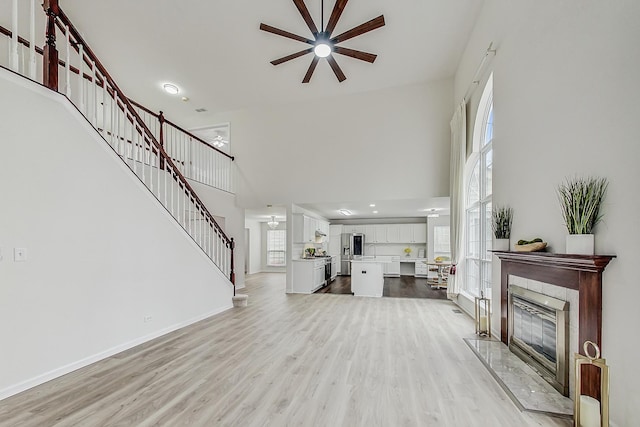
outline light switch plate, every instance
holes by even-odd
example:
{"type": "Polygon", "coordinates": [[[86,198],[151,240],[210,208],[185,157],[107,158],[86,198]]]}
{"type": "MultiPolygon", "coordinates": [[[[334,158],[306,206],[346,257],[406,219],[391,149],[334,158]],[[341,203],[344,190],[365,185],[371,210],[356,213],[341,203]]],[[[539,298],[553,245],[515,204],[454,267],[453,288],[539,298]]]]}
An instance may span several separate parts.
{"type": "Polygon", "coordinates": [[[27,249],[25,248],[14,248],[14,261],[17,262],[23,262],[27,260],[27,249]]]}

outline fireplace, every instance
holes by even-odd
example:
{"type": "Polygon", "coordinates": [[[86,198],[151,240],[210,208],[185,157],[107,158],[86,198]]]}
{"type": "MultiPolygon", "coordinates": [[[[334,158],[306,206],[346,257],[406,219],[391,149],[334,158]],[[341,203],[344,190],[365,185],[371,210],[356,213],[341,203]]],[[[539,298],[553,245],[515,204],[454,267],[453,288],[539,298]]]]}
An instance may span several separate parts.
{"type": "MultiPolygon", "coordinates": [[[[525,252],[491,251],[501,259],[501,297],[500,301],[501,331],[501,341],[508,345],[508,324],[510,316],[509,303],[509,276],[512,275],[578,291],[578,305],[571,310],[578,310],[578,324],[576,348],[583,355],[582,344],[587,341],[595,343],[602,349],[602,296],[603,272],[608,264],[616,256],[610,255],[585,255],[563,254],[540,252],[525,252]]],[[[583,394],[600,399],[600,372],[595,366],[581,366],[581,388],[574,393],[583,394]]]]}
{"type": "Polygon", "coordinates": [[[569,321],[569,303],[555,298],[514,285],[509,285],[509,310],[512,314],[509,318],[509,349],[537,370],[540,375],[563,395],[569,396],[569,347],[568,343],[569,335],[568,331],[569,321]]]}

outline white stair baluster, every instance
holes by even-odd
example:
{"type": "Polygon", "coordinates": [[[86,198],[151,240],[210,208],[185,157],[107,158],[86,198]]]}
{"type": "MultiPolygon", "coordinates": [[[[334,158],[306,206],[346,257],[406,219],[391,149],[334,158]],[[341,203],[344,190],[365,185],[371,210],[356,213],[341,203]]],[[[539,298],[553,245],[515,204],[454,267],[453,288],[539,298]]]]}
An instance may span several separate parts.
{"type": "Polygon", "coordinates": [[[69,27],[65,25],[66,36],[65,41],[66,39],[66,52],[65,73],[66,91],[66,95],[71,101],[71,96],[70,73],[71,75],[70,68],[71,43],[69,27]]]}
{"type": "Polygon", "coordinates": [[[82,113],[87,117],[86,105],[85,98],[85,92],[84,87],[85,89],[84,68],[84,56],[83,45],[80,43],[78,47],[79,49],[80,62],[79,67],[79,103],[80,103],[79,107],[82,113]]]}
{"type": "Polygon", "coordinates": [[[11,67],[14,71],[19,72],[19,66],[18,33],[18,0],[12,0],[12,33],[10,53],[10,59],[11,67]]]}
{"type": "Polygon", "coordinates": [[[36,2],[35,0],[31,0],[30,14],[29,51],[29,76],[32,80],[36,80],[37,76],[36,64],[35,35],[35,14],[36,2]]]}

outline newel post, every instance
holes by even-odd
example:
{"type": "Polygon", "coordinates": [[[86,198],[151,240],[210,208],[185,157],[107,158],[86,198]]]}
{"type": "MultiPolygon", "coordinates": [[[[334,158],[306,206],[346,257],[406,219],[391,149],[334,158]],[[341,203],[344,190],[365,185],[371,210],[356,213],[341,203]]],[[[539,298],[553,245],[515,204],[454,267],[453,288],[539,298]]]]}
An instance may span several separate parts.
{"type": "Polygon", "coordinates": [[[235,243],[234,238],[231,238],[230,243],[231,254],[230,265],[230,280],[234,286],[234,297],[235,295],[235,281],[234,260],[234,255],[235,243]]]}
{"type": "Polygon", "coordinates": [[[43,7],[47,16],[46,31],[46,40],[43,52],[43,84],[47,87],[58,92],[58,63],[59,61],[58,52],[56,48],[56,32],[55,23],[56,19],[59,14],[59,7],[58,0],[44,0],[43,7]]]}
{"type": "MultiPolygon", "coordinates": [[[[159,114],[158,119],[160,124],[159,135],[159,141],[160,145],[164,148],[164,133],[163,129],[165,121],[165,119],[162,111],[160,111],[159,114]]],[[[160,169],[163,170],[165,169],[165,160],[163,156],[160,156],[160,169]]]]}

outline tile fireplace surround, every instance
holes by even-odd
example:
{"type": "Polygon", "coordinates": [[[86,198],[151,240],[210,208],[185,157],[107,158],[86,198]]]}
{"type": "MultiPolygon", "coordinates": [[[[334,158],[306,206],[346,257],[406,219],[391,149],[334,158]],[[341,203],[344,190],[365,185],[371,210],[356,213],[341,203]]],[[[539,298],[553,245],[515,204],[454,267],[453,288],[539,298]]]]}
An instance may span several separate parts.
{"type": "MultiPolygon", "coordinates": [[[[546,283],[578,291],[578,338],[577,347],[582,354],[582,343],[588,340],[594,342],[602,349],[601,333],[602,329],[602,274],[607,264],[616,256],[598,255],[594,256],[537,252],[526,252],[492,251],[501,261],[501,341],[508,345],[508,288],[510,275],[546,283]]],[[[582,389],[578,394],[586,394],[599,400],[600,388],[600,376],[599,371],[591,366],[584,366],[582,372],[582,389]]]]}

